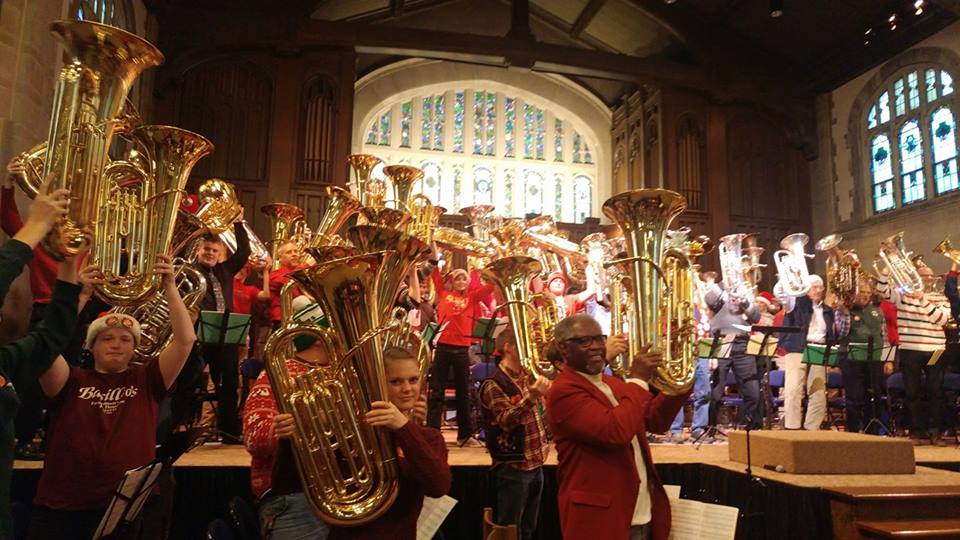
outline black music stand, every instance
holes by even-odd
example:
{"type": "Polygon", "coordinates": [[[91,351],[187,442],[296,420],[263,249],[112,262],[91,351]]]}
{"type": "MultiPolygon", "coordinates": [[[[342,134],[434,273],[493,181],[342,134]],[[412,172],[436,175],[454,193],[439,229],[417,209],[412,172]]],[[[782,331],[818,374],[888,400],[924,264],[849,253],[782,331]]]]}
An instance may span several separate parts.
{"type": "Polygon", "coordinates": [[[227,345],[240,345],[244,343],[250,325],[251,315],[233,313],[227,310],[223,312],[213,311],[202,311],[199,321],[199,328],[198,341],[204,344],[210,344],[222,346],[227,345]]]}
{"type": "Polygon", "coordinates": [[[773,406],[773,398],[769,382],[769,377],[772,355],[765,354],[768,347],[770,337],[774,334],[788,334],[799,333],[803,330],[799,327],[789,326],[775,326],[753,325],[750,330],[763,335],[759,349],[759,353],[755,356],[762,361],[762,371],[760,375],[760,384],[761,398],[763,409],[762,428],[768,430],[772,428],[773,406]]]}
{"type": "MultiPolygon", "coordinates": [[[[716,333],[710,341],[709,348],[705,351],[707,355],[699,355],[703,350],[701,346],[704,340],[702,338],[698,343],[698,357],[711,359],[728,358],[732,342],[727,342],[723,335],[716,333]]],[[[698,451],[700,447],[709,437],[719,434],[725,436],[725,433],[714,423],[708,425],[698,436],[690,442],[693,443],[698,451]]],[[[711,394],[713,386],[711,383],[711,394]]]]}

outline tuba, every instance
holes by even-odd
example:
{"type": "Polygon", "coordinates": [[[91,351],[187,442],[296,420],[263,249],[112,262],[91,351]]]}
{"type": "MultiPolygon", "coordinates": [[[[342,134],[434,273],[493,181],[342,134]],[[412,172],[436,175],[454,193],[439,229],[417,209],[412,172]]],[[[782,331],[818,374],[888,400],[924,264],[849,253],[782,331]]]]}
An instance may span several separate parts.
{"type": "Polygon", "coordinates": [[[826,278],[825,282],[827,291],[832,291],[847,307],[852,305],[860,291],[861,269],[861,264],[854,250],[846,250],[838,247],[844,238],[838,234],[832,234],[822,238],[816,242],[815,249],[825,253],[827,257],[826,264],[826,278]]]}
{"type": "Polygon", "coordinates": [[[663,189],[637,189],[614,196],[603,204],[603,213],[622,229],[626,243],[626,257],[605,264],[618,266],[627,287],[626,299],[620,298],[620,294],[611,293],[612,311],[618,316],[626,300],[626,316],[629,322],[629,359],[616,359],[611,366],[619,376],[624,377],[631,371],[628,364],[643,344],[649,344],[654,351],[662,351],[664,359],[650,382],[666,395],[681,395],[692,387],[696,362],[693,350],[695,335],[695,323],[691,320],[676,320],[674,315],[689,309],[692,315],[693,298],[692,265],[687,257],[677,249],[665,249],[666,233],[672,221],[686,209],[686,200],[678,193],[663,189]]]}
{"type": "Polygon", "coordinates": [[[56,85],[47,142],[36,146],[18,158],[23,164],[23,174],[18,177],[18,182],[28,194],[36,192],[48,174],[55,174],[49,190],[70,189],[71,202],[67,216],[59,221],[44,240],[44,245],[53,257],[60,258],[76,254],[86,242],[81,230],[88,227],[96,229],[109,187],[104,184],[111,142],[120,123],[116,120],[129,90],[141,72],[163,62],[163,56],[153,45],[139,37],[114,27],[83,21],[55,21],[51,26],[64,48],[69,61],[60,71],[56,85]]]}
{"type": "Polygon", "coordinates": [[[810,276],[807,269],[806,258],[811,258],[815,256],[805,253],[804,246],[809,242],[809,236],[803,233],[795,233],[787,236],[781,240],[780,245],[781,249],[775,252],[773,257],[778,272],[779,280],[778,284],[786,294],[796,297],[806,295],[811,286],[810,276]]]}
{"type": "Polygon", "coordinates": [[[271,241],[271,256],[273,260],[271,271],[276,271],[281,267],[278,258],[278,252],[280,247],[287,242],[294,241],[298,228],[297,223],[304,221],[304,213],[299,207],[285,203],[273,203],[262,206],[260,211],[271,219],[273,234],[271,241]]]}
{"type": "Polygon", "coordinates": [[[310,247],[321,247],[329,245],[343,245],[343,240],[338,234],[340,230],[353,215],[360,211],[363,207],[359,200],[348,191],[342,188],[334,186],[327,186],[326,191],[328,202],[327,208],[312,238],[310,247]]]}
{"type": "Polygon", "coordinates": [[[910,254],[906,251],[903,241],[903,232],[899,232],[881,241],[879,250],[874,262],[874,268],[879,276],[888,273],[901,294],[919,293],[924,291],[924,283],[915,266],[910,260],[910,254]]]}
{"type": "Polygon", "coordinates": [[[750,289],[752,296],[756,295],[760,281],[762,280],[762,269],[767,265],[759,263],[761,255],[765,252],[764,248],[758,246],[759,234],[755,233],[744,234],[741,253],[743,257],[742,265],[744,273],[744,280],[750,289]]]}
{"type": "Polygon", "coordinates": [[[382,206],[382,200],[379,205],[371,201],[371,176],[374,169],[383,162],[381,159],[375,156],[367,154],[352,154],[348,156],[347,161],[355,175],[355,180],[347,185],[353,186],[356,197],[364,206],[382,206]]]}
{"type": "Polygon", "coordinates": [[[951,260],[954,263],[960,265],[960,249],[954,248],[951,243],[949,236],[941,241],[938,245],[933,248],[933,252],[944,256],[951,260]]]}
{"type": "Polygon", "coordinates": [[[198,190],[198,196],[202,203],[197,212],[196,216],[212,234],[216,234],[232,254],[238,250],[236,234],[233,229],[233,224],[238,220],[246,232],[250,249],[248,261],[253,268],[260,270],[265,269],[270,253],[266,247],[250,226],[243,218],[243,209],[236,194],[234,186],[220,179],[213,178],[204,182],[198,190]]]}
{"type": "Polygon", "coordinates": [[[198,160],[213,151],[213,145],[205,138],[192,132],[171,126],[147,125],[133,130],[134,147],[127,161],[112,162],[107,168],[103,177],[105,191],[101,196],[101,203],[91,259],[104,271],[105,283],[96,286],[96,293],[107,302],[115,306],[134,306],[143,302],[159,291],[161,279],[152,272],[158,256],[168,252],[174,237],[181,196],[191,170],[198,160]]]}
{"type": "Polygon", "coordinates": [[[742,250],[742,242],[746,235],[741,233],[734,233],[720,238],[717,245],[722,278],[725,288],[731,294],[742,298],[753,299],[753,289],[745,280],[746,273],[743,268],[745,257],[742,250]]]}
{"type": "Polygon", "coordinates": [[[409,206],[412,200],[414,185],[423,178],[424,174],[423,170],[409,165],[391,165],[383,168],[384,173],[390,181],[394,189],[394,208],[407,212],[411,212],[409,206]]]}

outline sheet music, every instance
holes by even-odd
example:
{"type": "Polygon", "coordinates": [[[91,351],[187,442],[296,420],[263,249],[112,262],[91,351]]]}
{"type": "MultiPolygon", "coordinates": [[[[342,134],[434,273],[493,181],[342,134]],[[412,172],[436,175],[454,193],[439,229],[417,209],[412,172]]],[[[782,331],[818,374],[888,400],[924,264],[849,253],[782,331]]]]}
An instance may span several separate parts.
{"type": "Polygon", "coordinates": [[[431,540],[439,529],[443,522],[456,504],[457,500],[447,495],[439,498],[424,497],[422,509],[417,522],[417,540],[431,540]]]}
{"type": "Polygon", "coordinates": [[[677,485],[662,485],[665,491],[667,496],[671,501],[671,503],[673,499],[679,499],[681,491],[681,486],[677,485]]]}
{"type": "Polygon", "coordinates": [[[93,538],[97,539],[114,532],[120,522],[121,518],[131,521],[136,518],[156,482],[163,468],[163,464],[159,462],[152,462],[142,467],[127,471],[116,492],[107,511],[101,521],[93,538]]]}
{"type": "Polygon", "coordinates": [[[699,540],[703,538],[709,538],[719,540],[734,540],[739,512],[738,508],[685,499],[670,498],[672,518],[670,540],[699,540]]]}

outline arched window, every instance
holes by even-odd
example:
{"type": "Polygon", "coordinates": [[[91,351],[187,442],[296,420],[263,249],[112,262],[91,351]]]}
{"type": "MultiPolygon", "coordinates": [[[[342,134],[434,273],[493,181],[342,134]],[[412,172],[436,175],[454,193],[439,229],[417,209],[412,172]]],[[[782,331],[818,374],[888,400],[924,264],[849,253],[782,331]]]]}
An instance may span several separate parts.
{"type": "Polygon", "coordinates": [[[929,199],[958,189],[956,119],[957,100],[953,87],[953,75],[941,66],[930,64],[912,64],[898,71],[877,90],[862,122],[864,132],[861,139],[866,147],[869,166],[874,213],[881,213],[929,199]]]}
{"type": "Polygon", "coordinates": [[[299,182],[331,182],[335,140],[334,131],[336,113],[334,87],[325,77],[317,77],[308,83],[304,91],[301,106],[299,182]]]}
{"type": "Polygon", "coordinates": [[[414,189],[454,214],[462,207],[477,204],[493,204],[504,217],[522,217],[529,214],[551,214],[560,221],[581,222],[592,215],[593,192],[599,171],[590,148],[597,143],[587,138],[584,123],[568,112],[554,110],[518,93],[472,88],[465,84],[452,83],[438,89],[398,95],[368,116],[361,151],[375,155],[389,163],[410,162],[425,169],[425,179],[414,189]],[[577,189],[587,189],[588,193],[578,195],[577,189]]]}
{"type": "Polygon", "coordinates": [[[120,28],[134,34],[138,34],[138,30],[134,10],[130,0],[71,0],[69,10],[71,18],[104,24],[120,28]]]}

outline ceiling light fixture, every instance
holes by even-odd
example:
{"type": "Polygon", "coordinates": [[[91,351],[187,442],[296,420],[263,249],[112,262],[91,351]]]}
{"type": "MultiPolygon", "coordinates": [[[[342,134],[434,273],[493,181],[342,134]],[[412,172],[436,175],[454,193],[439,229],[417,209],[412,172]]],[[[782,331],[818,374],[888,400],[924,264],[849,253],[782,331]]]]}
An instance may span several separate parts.
{"type": "Polygon", "coordinates": [[[923,12],[924,0],[916,0],[913,5],[914,5],[915,11],[915,15],[920,16],[923,12]]]}
{"type": "Polygon", "coordinates": [[[888,19],[888,20],[890,24],[890,30],[892,31],[896,30],[897,26],[896,19],[896,14],[891,14],[888,19]]]}
{"type": "Polygon", "coordinates": [[[783,0],[770,0],[770,16],[773,18],[780,18],[783,14],[783,0]]]}

